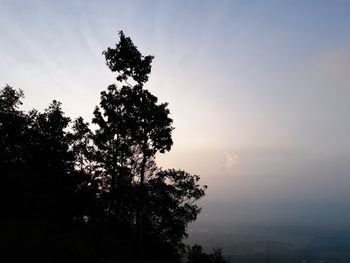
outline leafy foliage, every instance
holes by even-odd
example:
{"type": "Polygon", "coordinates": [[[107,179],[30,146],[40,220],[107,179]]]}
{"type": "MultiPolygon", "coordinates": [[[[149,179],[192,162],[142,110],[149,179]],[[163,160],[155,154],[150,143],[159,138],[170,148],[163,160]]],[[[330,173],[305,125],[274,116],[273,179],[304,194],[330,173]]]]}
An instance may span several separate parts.
{"type": "Polygon", "coordinates": [[[90,248],[88,254],[92,251],[99,257],[129,257],[135,247],[141,257],[161,256],[160,247],[165,256],[173,256],[180,252],[188,223],[194,221],[201,210],[195,202],[204,196],[206,187],[198,184],[200,177],[181,170],[164,170],[156,166],[156,154],[170,151],[173,144],[172,135],[173,128],[167,103],[159,103],[157,97],[144,87],[151,71],[152,56],[143,56],[130,39],[120,32],[120,38],[115,48],[108,48],[104,53],[108,67],[117,74],[118,85],[114,83],[101,93],[100,104],[94,109],[92,122],[97,129],[91,131],[89,123],[80,117],[73,121],[63,113],[60,102],[54,100],[43,112],[32,110],[26,113],[18,109],[22,104],[23,92],[7,85],[0,92],[0,166],[3,188],[1,199],[4,218],[14,226],[5,238],[17,237],[17,231],[27,231],[22,242],[15,240],[20,247],[30,253],[45,255],[43,262],[49,262],[48,255],[58,253],[63,256],[59,260],[70,258],[83,259],[81,249],[67,245],[65,239],[74,240],[73,244],[83,244],[90,248]],[[56,250],[47,243],[47,239],[58,244],[56,250]],[[28,233],[34,228],[40,233],[36,236],[28,233]],[[40,252],[32,248],[28,243],[36,243],[40,252]]]}
{"type": "Polygon", "coordinates": [[[114,72],[118,72],[117,80],[121,82],[126,81],[131,78],[135,81],[140,85],[148,81],[148,75],[151,71],[151,63],[154,57],[152,56],[142,56],[130,38],[124,35],[123,31],[119,31],[120,40],[118,44],[117,42],[115,49],[109,48],[105,51],[103,53],[106,59],[106,63],[110,70],[114,72]]]}
{"type": "Polygon", "coordinates": [[[26,124],[27,120],[25,114],[17,108],[22,104],[21,99],[25,96],[21,90],[18,91],[7,85],[0,91],[0,169],[6,174],[7,170],[11,168],[14,163],[19,163],[24,158],[24,154],[21,147],[25,142],[26,124]]]}

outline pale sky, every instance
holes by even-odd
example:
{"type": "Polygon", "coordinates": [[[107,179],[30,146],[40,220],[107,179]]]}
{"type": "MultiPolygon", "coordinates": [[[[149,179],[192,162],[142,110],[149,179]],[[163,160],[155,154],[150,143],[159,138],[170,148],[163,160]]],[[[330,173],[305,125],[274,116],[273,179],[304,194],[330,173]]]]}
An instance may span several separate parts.
{"type": "Polygon", "coordinates": [[[309,203],[347,205],[350,199],[350,117],[350,0],[329,1],[187,1],[32,1],[0,0],[0,85],[8,84],[25,92],[24,109],[43,109],[54,99],[61,101],[65,112],[73,118],[80,115],[90,122],[94,107],[99,103],[99,93],[116,80],[105,64],[102,51],[118,42],[117,31],[122,30],[130,36],[143,55],[155,55],[150,81],[147,86],[162,102],[168,102],[174,123],[174,146],[171,152],[157,158],[162,167],[179,168],[201,175],[204,183],[208,184],[207,202],[218,202],[248,204],[283,203],[309,203]]]}

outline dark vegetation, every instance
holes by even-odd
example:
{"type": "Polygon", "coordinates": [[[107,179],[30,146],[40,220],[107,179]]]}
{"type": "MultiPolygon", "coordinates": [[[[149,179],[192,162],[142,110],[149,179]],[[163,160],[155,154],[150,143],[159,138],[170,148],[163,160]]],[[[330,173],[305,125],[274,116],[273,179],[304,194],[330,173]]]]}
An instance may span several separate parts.
{"type": "Polygon", "coordinates": [[[204,253],[202,247],[199,245],[195,245],[193,246],[188,248],[187,253],[188,263],[200,263],[198,262],[207,263],[224,263],[228,262],[223,258],[222,253],[222,249],[214,249],[212,254],[208,254],[204,253]]]}
{"type": "MultiPolygon", "coordinates": [[[[92,122],[95,129],[91,130],[88,122],[79,117],[73,121],[63,113],[60,102],[54,100],[43,112],[36,110],[25,112],[20,109],[24,95],[21,90],[17,90],[7,85],[0,92],[0,161],[1,183],[1,244],[2,256],[10,262],[36,260],[33,262],[56,262],[75,261],[96,262],[108,260],[118,261],[128,259],[178,259],[186,249],[182,241],[186,234],[186,228],[189,223],[195,220],[201,209],[194,202],[204,196],[206,187],[198,185],[199,177],[180,170],[165,170],[158,167],[155,162],[155,154],[170,151],[172,144],[172,120],[169,116],[168,103],[158,103],[157,97],[144,88],[151,70],[152,56],[142,56],[129,37],[120,32],[118,45],[103,52],[108,67],[115,73],[118,84],[113,84],[101,93],[100,105],[94,109],[92,122]]],[[[197,247],[189,248],[189,262],[224,262],[216,260],[222,255],[217,250],[211,257],[205,254],[197,247]]]]}

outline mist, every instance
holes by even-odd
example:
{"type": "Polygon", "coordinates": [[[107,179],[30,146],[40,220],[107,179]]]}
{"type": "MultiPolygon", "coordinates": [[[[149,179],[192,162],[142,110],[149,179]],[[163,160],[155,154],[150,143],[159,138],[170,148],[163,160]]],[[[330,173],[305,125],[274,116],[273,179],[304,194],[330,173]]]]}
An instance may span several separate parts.
{"type": "MultiPolygon", "coordinates": [[[[314,248],[310,244],[332,244],[340,249],[337,253],[350,256],[350,235],[348,230],[350,226],[350,117],[350,87],[350,8],[349,1],[220,1],[134,1],[105,1],[103,5],[96,1],[31,1],[24,2],[3,0],[0,12],[1,51],[0,70],[1,86],[8,84],[24,91],[23,109],[27,111],[34,107],[42,111],[53,98],[60,101],[67,116],[73,119],[78,115],[91,120],[95,106],[99,104],[99,93],[117,79],[107,69],[101,52],[108,46],[113,46],[119,30],[123,30],[133,39],[142,54],[154,56],[151,74],[145,88],[158,96],[160,103],[167,102],[174,128],[171,133],[174,143],[169,153],[157,153],[156,160],[159,167],[181,169],[200,176],[200,183],[208,186],[205,196],[198,204],[203,208],[196,221],[189,225],[189,243],[204,243],[205,248],[223,247],[227,254],[256,254],[266,250],[266,241],[273,241],[306,251],[329,251],[320,247],[314,248]],[[250,250],[259,239],[263,244],[255,250],[250,250]]],[[[299,262],[306,257],[301,252],[294,262],[299,262]]],[[[319,255],[313,254],[308,258],[321,259],[319,255]]],[[[291,253],[289,248],[282,253],[291,253]]]]}

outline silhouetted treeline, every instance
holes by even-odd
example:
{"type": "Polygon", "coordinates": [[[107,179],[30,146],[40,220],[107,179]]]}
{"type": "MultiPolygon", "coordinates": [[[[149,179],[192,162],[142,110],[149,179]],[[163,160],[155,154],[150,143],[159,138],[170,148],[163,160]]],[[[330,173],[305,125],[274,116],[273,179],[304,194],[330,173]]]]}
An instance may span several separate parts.
{"type": "Polygon", "coordinates": [[[20,108],[24,94],[21,90],[17,90],[7,85],[0,92],[0,162],[1,184],[1,248],[13,261],[23,258],[46,262],[60,262],[68,260],[81,260],[94,262],[101,258],[174,258],[185,249],[182,240],[186,235],[187,224],[195,220],[200,211],[195,201],[203,197],[206,186],[198,185],[199,177],[180,170],[163,170],[155,164],[155,154],[170,151],[172,144],[172,120],[169,116],[168,103],[162,103],[144,87],[151,69],[152,56],[143,56],[130,39],[120,32],[119,41],[114,48],[109,48],[103,53],[108,67],[115,73],[118,84],[110,85],[106,91],[101,92],[100,103],[94,110],[92,122],[95,129],[91,130],[88,122],[79,117],[73,121],[63,113],[60,102],[54,101],[43,111],[34,110],[25,112],[20,108]]]}

